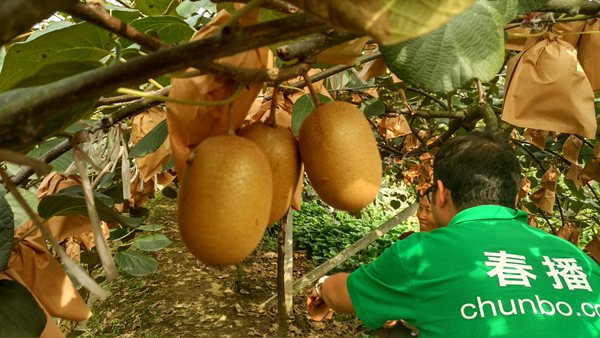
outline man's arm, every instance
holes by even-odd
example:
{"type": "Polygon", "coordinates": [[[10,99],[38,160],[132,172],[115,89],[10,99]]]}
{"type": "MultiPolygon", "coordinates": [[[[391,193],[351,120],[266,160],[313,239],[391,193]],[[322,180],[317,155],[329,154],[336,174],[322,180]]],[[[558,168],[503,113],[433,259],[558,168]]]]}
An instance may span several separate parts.
{"type": "Polygon", "coordinates": [[[348,291],[347,284],[348,273],[338,273],[328,277],[323,283],[320,288],[321,297],[327,305],[337,312],[354,313],[355,311],[348,291]]]}

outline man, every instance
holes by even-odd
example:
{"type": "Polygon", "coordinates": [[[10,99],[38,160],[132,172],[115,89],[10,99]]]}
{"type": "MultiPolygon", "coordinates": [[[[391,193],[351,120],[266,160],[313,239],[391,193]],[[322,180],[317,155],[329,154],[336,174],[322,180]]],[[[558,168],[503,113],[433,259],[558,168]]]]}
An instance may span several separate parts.
{"type": "Polygon", "coordinates": [[[320,280],[313,292],[335,311],[356,313],[363,323],[372,328],[381,327],[388,321],[400,318],[418,328],[421,338],[434,337],[600,337],[600,266],[569,242],[528,225],[526,213],[515,209],[520,175],[519,163],[509,145],[499,137],[476,132],[450,139],[437,153],[434,168],[434,189],[431,198],[435,225],[444,227],[431,232],[416,233],[397,242],[372,263],[349,274],[341,273],[320,280]]]}

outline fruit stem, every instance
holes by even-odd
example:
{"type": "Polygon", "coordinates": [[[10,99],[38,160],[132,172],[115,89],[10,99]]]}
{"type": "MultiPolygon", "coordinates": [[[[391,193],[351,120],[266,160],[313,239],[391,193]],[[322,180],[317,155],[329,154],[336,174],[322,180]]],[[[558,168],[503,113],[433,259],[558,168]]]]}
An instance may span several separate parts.
{"type": "Polygon", "coordinates": [[[279,88],[279,82],[276,82],[274,86],[271,102],[270,109],[269,118],[269,122],[270,126],[274,128],[277,126],[276,121],[276,112],[278,96],[279,88]]]}
{"type": "Polygon", "coordinates": [[[311,80],[307,73],[308,72],[303,72],[302,75],[305,81],[307,86],[309,89],[310,94],[314,102],[316,107],[317,107],[323,104],[319,99],[316,92],[311,80]]]}

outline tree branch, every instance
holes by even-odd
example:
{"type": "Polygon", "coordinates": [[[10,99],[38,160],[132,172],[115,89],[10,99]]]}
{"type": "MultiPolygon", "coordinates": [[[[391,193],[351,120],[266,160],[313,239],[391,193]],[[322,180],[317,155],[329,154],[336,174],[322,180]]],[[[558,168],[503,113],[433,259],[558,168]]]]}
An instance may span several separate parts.
{"type": "MultiPolygon", "coordinates": [[[[58,132],[63,127],[60,122],[66,118],[59,113],[65,114],[66,108],[72,108],[88,100],[95,100],[103,94],[115,90],[120,87],[134,85],[145,81],[149,78],[182,69],[218,58],[278,42],[295,38],[329,28],[326,24],[305,14],[297,14],[288,17],[238,29],[230,34],[218,34],[183,45],[161,49],[149,55],[134,58],[123,64],[113,64],[105,68],[96,69],[78,74],[47,85],[12,90],[0,94],[0,144],[9,149],[25,150],[58,132]]],[[[86,111],[69,112],[69,119],[77,119],[86,111]]]]}
{"type": "Polygon", "coordinates": [[[304,63],[300,63],[287,67],[266,69],[244,68],[238,68],[220,64],[215,62],[210,62],[196,66],[198,68],[207,73],[216,73],[221,75],[225,75],[237,81],[245,83],[260,82],[279,82],[288,80],[297,77],[311,68],[310,64],[304,63]]]}
{"type": "Polygon", "coordinates": [[[85,3],[79,3],[66,11],[69,14],[92,23],[100,27],[118,35],[126,38],[138,44],[151,50],[157,50],[161,48],[168,47],[169,45],[159,39],[143,33],[131,26],[108,14],[101,4],[97,3],[83,4],[85,3]]]}
{"type": "Polygon", "coordinates": [[[580,0],[576,1],[570,0],[555,0],[545,6],[535,11],[540,12],[546,12],[567,13],[573,15],[579,14],[594,15],[600,13],[600,2],[596,1],[590,1],[580,0]]]}
{"type": "Polygon", "coordinates": [[[314,34],[294,43],[282,46],[277,49],[277,56],[281,59],[285,61],[296,59],[304,60],[313,56],[328,48],[339,44],[359,37],[358,35],[338,30],[333,30],[331,31],[314,34]]]}
{"type": "MultiPolygon", "coordinates": [[[[278,0],[266,0],[260,7],[263,8],[268,9],[287,14],[296,14],[299,10],[299,8],[284,1],[278,0]]],[[[230,2],[230,0],[210,0],[214,3],[230,2]]],[[[243,3],[247,3],[252,0],[237,0],[234,2],[243,3]]]]}
{"type": "Polygon", "coordinates": [[[66,9],[71,7],[78,3],[78,0],[2,0],[0,3],[0,44],[1,46],[20,34],[25,32],[35,24],[48,17],[57,11],[66,9]]]}
{"type": "MultiPolygon", "coordinates": [[[[133,102],[111,114],[109,118],[105,118],[95,124],[88,129],[91,133],[101,128],[108,128],[125,119],[138,114],[149,109],[163,102],[159,101],[144,98],[133,102]]],[[[56,159],[73,148],[71,142],[67,139],[52,148],[38,158],[38,160],[49,163],[56,159]]],[[[11,177],[12,182],[17,186],[27,182],[25,181],[35,172],[32,168],[27,166],[23,166],[16,174],[11,177]]],[[[168,86],[158,91],[154,92],[155,95],[165,96],[169,94],[170,86],[168,86]]]]}

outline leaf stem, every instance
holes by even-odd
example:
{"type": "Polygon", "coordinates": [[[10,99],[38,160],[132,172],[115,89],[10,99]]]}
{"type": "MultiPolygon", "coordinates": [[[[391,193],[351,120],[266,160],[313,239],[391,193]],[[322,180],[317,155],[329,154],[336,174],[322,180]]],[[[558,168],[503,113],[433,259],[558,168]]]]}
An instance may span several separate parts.
{"type": "Polygon", "coordinates": [[[276,118],[277,105],[279,89],[279,83],[275,83],[274,87],[270,106],[269,121],[270,126],[274,128],[277,127],[276,118]]]}
{"type": "Polygon", "coordinates": [[[318,107],[323,104],[318,97],[318,96],[312,82],[310,77],[309,77],[307,72],[303,72],[302,75],[307,86],[309,90],[311,96],[314,102],[316,107],[318,107]]]}

